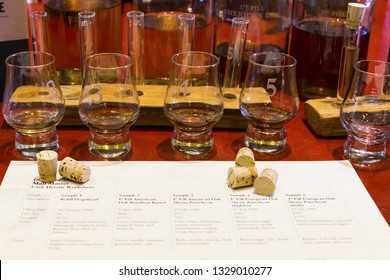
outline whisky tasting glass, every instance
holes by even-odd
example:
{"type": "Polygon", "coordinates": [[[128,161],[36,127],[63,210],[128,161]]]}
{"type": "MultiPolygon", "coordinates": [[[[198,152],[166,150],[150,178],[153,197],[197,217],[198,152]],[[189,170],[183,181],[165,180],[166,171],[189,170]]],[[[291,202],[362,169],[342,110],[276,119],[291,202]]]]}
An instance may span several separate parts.
{"type": "Polygon", "coordinates": [[[344,99],[340,109],[340,119],[347,133],[347,139],[344,145],[343,151],[346,158],[348,158],[353,165],[358,168],[373,170],[382,166],[386,155],[386,142],[390,135],[390,64],[383,61],[367,60],[355,62],[354,69],[354,74],[348,94],[344,99]]]}
{"type": "Polygon", "coordinates": [[[277,52],[262,52],[252,54],[249,59],[249,65],[243,88],[240,95],[239,104],[241,113],[248,121],[248,125],[245,136],[245,145],[255,151],[262,153],[274,153],[282,151],[287,146],[285,124],[295,116],[299,107],[299,101],[296,80],[296,60],[291,56],[277,52]]]}
{"type": "Polygon", "coordinates": [[[31,158],[35,158],[35,154],[43,150],[58,150],[59,144],[56,128],[56,126],[61,120],[65,111],[65,102],[58,81],[55,64],[55,59],[53,55],[43,52],[32,52],[27,51],[13,54],[7,57],[5,61],[7,70],[6,77],[6,82],[2,105],[2,111],[5,121],[16,130],[15,147],[17,152],[23,156],[31,158]]]}
{"type": "Polygon", "coordinates": [[[126,55],[115,53],[101,53],[87,57],[84,63],[82,91],[80,96],[79,107],[79,114],[81,119],[90,129],[90,133],[88,145],[90,152],[94,155],[104,158],[116,158],[128,154],[131,149],[131,140],[129,132],[130,126],[134,124],[140,113],[140,106],[137,92],[131,76],[131,59],[126,55]]]}
{"type": "Polygon", "coordinates": [[[215,123],[220,120],[223,114],[223,102],[222,91],[219,82],[219,58],[209,53],[194,51],[189,51],[176,54],[172,56],[169,82],[164,103],[164,110],[165,114],[174,127],[173,135],[171,142],[174,150],[191,155],[200,155],[205,154],[211,151],[214,143],[212,129],[215,123]]]}

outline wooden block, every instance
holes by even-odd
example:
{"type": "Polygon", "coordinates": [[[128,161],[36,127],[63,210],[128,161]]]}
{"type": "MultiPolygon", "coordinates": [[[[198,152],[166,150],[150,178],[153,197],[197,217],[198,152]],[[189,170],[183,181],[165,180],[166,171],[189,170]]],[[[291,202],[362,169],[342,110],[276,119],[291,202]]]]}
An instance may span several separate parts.
{"type": "Polygon", "coordinates": [[[339,117],[340,110],[340,106],[336,104],[336,98],[326,98],[322,99],[313,99],[309,100],[304,103],[304,111],[306,120],[315,133],[319,135],[324,137],[341,136],[345,136],[346,132],[341,123],[339,117]]]}
{"type": "MultiPolygon", "coordinates": [[[[134,126],[172,126],[172,125],[164,114],[163,107],[167,86],[163,85],[146,85],[137,87],[138,91],[142,92],[139,98],[140,99],[141,111],[140,115],[134,126]]],[[[65,116],[59,125],[66,126],[84,125],[79,118],[78,109],[79,95],[81,88],[80,84],[73,86],[62,86],[63,95],[64,95],[66,103],[66,107],[65,116]]],[[[242,129],[246,129],[247,125],[247,121],[241,114],[238,103],[238,99],[231,100],[225,99],[224,102],[224,114],[222,118],[215,126],[215,128],[242,129]]]]}

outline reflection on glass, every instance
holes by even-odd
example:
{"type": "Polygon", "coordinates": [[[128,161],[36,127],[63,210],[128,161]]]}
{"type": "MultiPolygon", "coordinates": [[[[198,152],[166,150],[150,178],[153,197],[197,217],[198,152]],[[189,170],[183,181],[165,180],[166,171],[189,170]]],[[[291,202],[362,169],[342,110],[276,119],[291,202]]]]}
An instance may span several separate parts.
{"type": "Polygon", "coordinates": [[[371,61],[366,60],[356,62],[354,68],[354,74],[349,91],[340,108],[340,119],[347,132],[347,139],[344,145],[343,153],[355,167],[366,169],[374,169],[379,168],[383,164],[386,154],[386,142],[390,135],[390,64],[383,61],[371,61]]]}

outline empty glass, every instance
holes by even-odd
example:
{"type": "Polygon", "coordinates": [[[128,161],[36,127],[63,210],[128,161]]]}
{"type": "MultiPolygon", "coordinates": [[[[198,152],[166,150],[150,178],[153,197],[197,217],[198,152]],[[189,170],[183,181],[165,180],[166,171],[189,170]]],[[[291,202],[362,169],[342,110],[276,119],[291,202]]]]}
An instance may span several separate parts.
{"type": "Polygon", "coordinates": [[[299,101],[296,83],[296,60],[291,56],[277,52],[262,52],[253,54],[249,57],[249,66],[243,88],[240,95],[239,104],[242,115],[249,121],[245,137],[245,145],[255,151],[262,153],[273,153],[281,151],[286,147],[286,131],[285,124],[295,116],[299,107],[299,101]]]}
{"type": "Polygon", "coordinates": [[[367,169],[374,169],[379,167],[383,164],[386,154],[386,142],[390,135],[390,64],[383,61],[375,61],[363,60],[355,63],[354,68],[354,74],[348,94],[344,99],[340,109],[340,119],[347,132],[347,139],[344,145],[343,153],[355,167],[367,169]]]}
{"type": "Polygon", "coordinates": [[[29,158],[35,158],[36,154],[43,150],[58,150],[59,146],[56,126],[61,120],[65,111],[65,102],[58,81],[54,56],[48,53],[40,52],[31,52],[27,51],[14,54],[7,57],[5,61],[7,70],[5,90],[3,95],[2,110],[5,121],[16,130],[15,148],[18,153],[29,158]]]}
{"type": "Polygon", "coordinates": [[[140,106],[137,92],[131,77],[131,60],[129,56],[115,53],[102,53],[88,56],[84,63],[83,79],[82,90],[79,105],[79,112],[81,120],[90,128],[90,135],[88,145],[90,152],[98,157],[107,158],[115,158],[127,154],[131,149],[131,141],[129,131],[130,126],[137,120],[140,112],[140,106]]]}
{"type": "Polygon", "coordinates": [[[191,155],[200,155],[208,153],[212,150],[214,141],[212,131],[213,125],[222,117],[223,111],[223,100],[221,88],[219,82],[219,58],[209,53],[194,51],[184,52],[173,55],[171,62],[170,78],[164,102],[164,111],[169,120],[174,126],[173,136],[171,142],[174,149],[180,152],[191,155]]]}

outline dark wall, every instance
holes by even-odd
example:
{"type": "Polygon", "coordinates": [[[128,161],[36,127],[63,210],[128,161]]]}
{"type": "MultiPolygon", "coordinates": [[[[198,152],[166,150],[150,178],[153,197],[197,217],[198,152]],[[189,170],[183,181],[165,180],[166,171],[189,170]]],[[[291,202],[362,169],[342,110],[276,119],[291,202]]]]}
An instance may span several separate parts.
{"type": "Polygon", "coordinates": [[[5,77],[6,73],[5,60],[8,56],[12,54],[20,51],[24,51],[28,50],[28,40],[26,39],[22,39],[24,40],[20,40],[10,41],[0,42],[0,95],[1,101],[3,95],[5,83],[5,77]]]}

